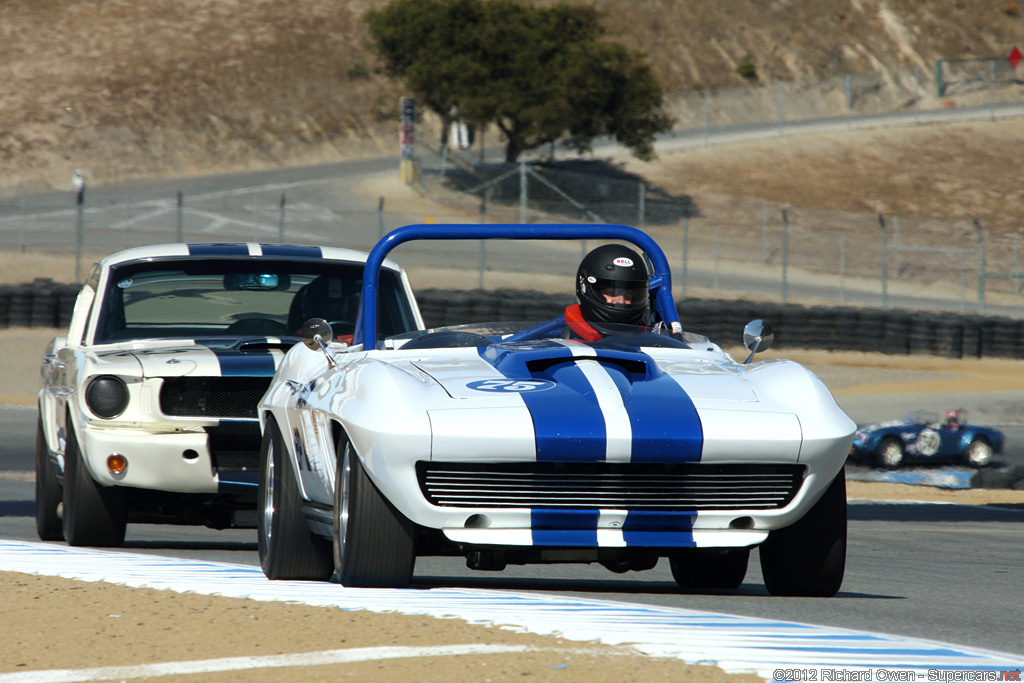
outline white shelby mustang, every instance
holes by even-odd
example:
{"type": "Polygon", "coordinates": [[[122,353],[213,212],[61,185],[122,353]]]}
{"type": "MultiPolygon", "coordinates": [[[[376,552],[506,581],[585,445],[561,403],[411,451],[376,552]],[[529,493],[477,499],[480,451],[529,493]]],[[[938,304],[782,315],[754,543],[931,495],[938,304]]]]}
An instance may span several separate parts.
{"type": "MultiPolygon", "coordinates": [[[[312,314],[329,316],[340,335],[353,333],[366,254],[348,250],[294,245],[238,243],[234,244],[172,244],[128,249],[97,262],[78,295],[67,334],[52,341],[43,359],[36,461],[36,511],[38,535],[44,540],[64,540],[73,545],[118,546],[124,541],[127,522],[207,525],[214,528],[256,526],[257,472],[261,436],[256,407],[288,349],[297,343],[303,322],[312,314]]],[[[423,326],[406,277],[396,264],[384,265],[380,304],[383,334],[393,334],[423,326]]]]}
{"type": "Polygon", "coordinates": [[[846,503],[843,467],[856,427],[819,379],[802,366],[787,360],[749,361],[772,342],[768,324],[754,320],[744,332],[751,355],[740,363],[705,338],[680,331],[665,254],[648,235],[631,227],[610,225],[423,225],[402,227],[386,236],[369,254],[353,345],[331,344],[325,322],[311,319],[304,330],[304,342],[288,352],[258,410],[263,425],[258,532],[260,561],[266,575],[274,579],[338,580],[346,586],[405,586],[411,582],[417,555],[464,555],[470,568],[498,570],[510,563],[597,562],[616,572],[652,568],[664,556],[683,589],[736,588],[744,581],[750,549],[757,545],[767,588],[772,594],[830,596],[839,590],[845,569],[846,503]],[[378,342],[376,271],[392,248],[413,239],[493,239],[621,240],[641,248],[654,267],[648,285],[656,319],[586,342],[566,333],[566,316],[515,331],[489,323],[399,335],[378,342]]]}

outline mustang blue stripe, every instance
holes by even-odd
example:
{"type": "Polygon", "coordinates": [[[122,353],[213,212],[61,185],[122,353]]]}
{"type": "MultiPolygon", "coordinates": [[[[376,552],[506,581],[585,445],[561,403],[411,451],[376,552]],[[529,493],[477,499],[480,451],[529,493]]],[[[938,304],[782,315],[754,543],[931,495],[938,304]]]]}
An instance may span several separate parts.
{"type": "Polygon", "coordinates": [[[321,259],[323,256],[320,248],[311,246],[282,245],[276,244],[261,244],[261,249],[264,256],[276,256],[292,258],[300,258],[321,259]]]}
{"type": "MultiPolygon", "coordinates": [[[[570,349],[561,344],[544,340],[530,343],[496,344],[481,348],[480,356],[509,379],[545,379],[555,382],[555,387],[544,391],[524,392],[520,395],[535,422],[537,461],[574,461],[599,462],[605,460],[607,433],[604,418],[593,387],[577,365],[570,349]]],[[[617,387],[629,420],[632,434],[631,462],[696,462],[700,460],[703,443],[703,431],[697,411],[688,395],[671,377],[662,373],[650,357],[631,347],[594,347],[597,359],[617,387]]]]}
{"type": "Polygon", "coordinates": [[[597,524],[599,516],[599,510],[532,509],[531,514],[532,543],[539,546],[562,546],[593,547],[597,546],[597,524]]]}
{"type": "Polygon", "coordinates": [[[248,245],[237,243],[223,243],[221,244],[188,244],[189,255],[208,256],[249,256],[248,245]]]}
{"type": "Polygon", "coordinates": [[[242,353],[233,352],[229,353],[216,353],[221,371],[221,377],[272,377],[275,371],[275,363],[274,358],[270,353],[258,352],[248,352],[242,353]]]}

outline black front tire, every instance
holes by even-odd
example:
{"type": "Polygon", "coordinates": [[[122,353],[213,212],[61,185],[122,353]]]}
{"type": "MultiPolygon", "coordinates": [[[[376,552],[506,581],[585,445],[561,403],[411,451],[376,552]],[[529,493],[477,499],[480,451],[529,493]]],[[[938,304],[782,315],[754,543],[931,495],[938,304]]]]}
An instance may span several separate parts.
{"type": "Polygon", "coordinates": [[[387,501],[367,475],[350,442],[342,436],[338,444],[338,468],[335,483],[334,520],[334,553],[336,574],[341,584],[350,587],[379,587],[402,588],[408,586],[412,578],[415,556],[415,526],[387,501]]]}
{"type": "Polygon", "coordinates": [[[44,541],[64,541],[64,536],[61,517],[58,513],[59,507],[62,502],[62,490],[56,476],[55,465],[51,460],[43,431],[41,416],[37,422],[35,489],[35,508],[37,531],[39,538],[44,541]]]}
{"type": "Polygon", "coordinates": [[[817,503],[799,520],[791,526],[771,531],[768,538],[760,547],[760,561],[766,588],[774,596],[832,597],[839,591],[844,577],[847,540],[847,520],[845,474],[841,470],[817,503]]]}
{"type": "Polygon", "coordinates": [[[89,473],[78,444],[70,417],[67,422],[68,435],[65,450],[65,470],[63,494],[63,534],[68,544],[73,546],[120,547],[125,539],[127,515],[123,491],[115,487],[105,487],[98,484],[89,473]]]}
{"type": "Polygon", "coordinates": [[[269,418],[261,445],[258,493],[258,549],[261,566],[266,576],[273,580],[329,580],[334,572],[331,542],[311,530],[302,512],[302,501],[296,476],[288,457],[278,425],[273,418],[269,418]]]}
{"type": "Polygon", "coordinates": [[[746,575],[749,559],[749,548],[694,548],[677,552],[670,557],[670,564],[673,577],[679,586],[685,590],[720,589],[735,589],[741,585],[746,575]]]}

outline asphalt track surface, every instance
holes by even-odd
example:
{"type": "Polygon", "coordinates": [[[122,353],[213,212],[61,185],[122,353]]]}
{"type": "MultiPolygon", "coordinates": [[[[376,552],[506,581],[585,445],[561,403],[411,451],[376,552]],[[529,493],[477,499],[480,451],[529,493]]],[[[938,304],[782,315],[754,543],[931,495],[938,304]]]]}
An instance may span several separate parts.
{"type": "MultiPolygon", "coordinates": [[[[918,503],[852,502],[849,507],[849,544],[846,577],[840,594],[832,599],[780,598],[769,596],[763,586],[755,550],[747,577],[740,589],[702,594],[680,594],[664,560],[651,571],[618,575],[596,565],[512,566],[498,573],[469,571],[460,558],[418,558],[413,587],[509,590],[682,608],[813,624],[926,639],[1020,655],[1024,664],[1024,631],[1018,625],[1024,606],[1024,510],[918,503]]],[[[30,408],[6,408],[0,411],[5,447],[0,453],[0,539],[37,542],[34,523],[34,489],[31,476],[34,454],[35,410],[30,408]]],[[[214,531],[203,528],[130,524],[124,550],[129,552],[258,566],[255,530],[214,531]]]]}

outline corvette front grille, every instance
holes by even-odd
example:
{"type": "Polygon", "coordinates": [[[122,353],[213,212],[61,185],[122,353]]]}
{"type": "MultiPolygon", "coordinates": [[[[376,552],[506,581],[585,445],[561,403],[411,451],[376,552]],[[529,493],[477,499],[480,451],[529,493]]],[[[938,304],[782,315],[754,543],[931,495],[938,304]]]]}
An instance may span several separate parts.
{"type": "Polygon", "coordinates": [[[442,507],[473,508],[542,508],[652,510],[668,511],[689,510],[777,509],[787,505],[799,491],[805,469],[802,465],[709,464],[587,463],[521,463],[477,464],[418,462],[417,472],[421,490],[431,504],[442,507]]]}
{"type": "Polygon", "coordinates": [[[160,390],[160,403],[162,412],[166,415],[180,417],[226,418],[257,418],[257,404],[270,385],[271,377],[179,377],[165,379],[160,390]]]}

